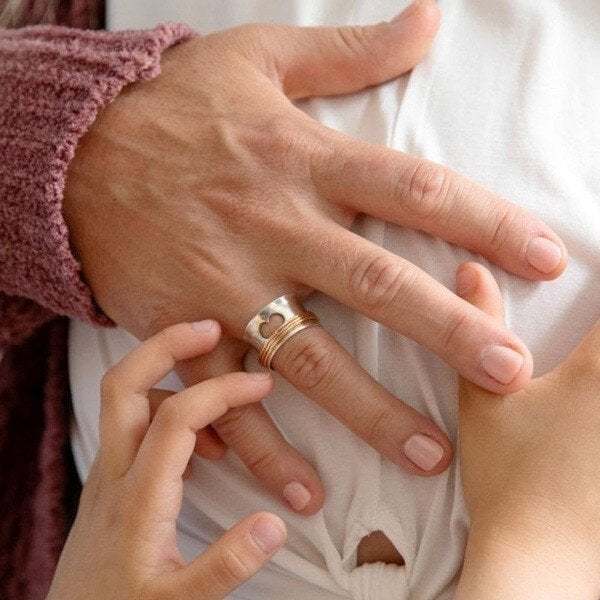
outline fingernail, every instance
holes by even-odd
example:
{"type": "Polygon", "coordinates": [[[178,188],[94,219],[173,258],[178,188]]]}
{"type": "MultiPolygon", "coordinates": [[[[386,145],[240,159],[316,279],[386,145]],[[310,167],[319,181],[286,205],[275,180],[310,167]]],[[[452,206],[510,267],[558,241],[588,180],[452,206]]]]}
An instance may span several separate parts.
{"type": "Polygon", "coordinates": [[[256,521],[250,530],[250,534],[254,541],[266,554],[270,554],[280,546],[284,542],[285,536],[285,530],[281,522],[277,519],[273,517],[263,517],[256,521]]]}
{"type": "Polygon", "coordinates": [[[562,259],[562,250],[557,244],[546,238],[538,236],[531,239],[527,247],[526,254],[527,260],[532,267],[541,272],[547,274],[553,272],[559,265],[562,259]]]}
{"type": "Polygon", "coordinates": [[[192,323],[191,326],[195,331],[202,332],[208,332],[215,325],[215,321],[211,319],[201,321],[192,323]]]}
{"type": "Polygon", "coordinates": [[[491,346],[483,351],[481,358],[481,363],[482,367],[487,374],[502,384],[509,384],[516,376],[523,366],[523,356],[511,348],[504,346],[491,346]]]}
{"type": "Polygon", "coordinates": [[[444,454],[444,448],[438,443],[432,439],[422,434],[415,434],[406,441],[403,447],[404,454],[416,465],[424,471],[430,471],[438,465],[444,454]]]}
{"type": "Polygon", "coordinates": [[[311,499],[311,494],[307,488],[300,482],[291,482],[284,487],[283,496],[296,511],[301,511],[307,506],[311,499]]]}
{"type": "Polygon", "coordinates": [[[478,282],[478,278],[473,269],[471,268],[463,267],[458,270],[456,278],[456,289],[459,296],[463,297],[472,292],[477,286],[478,282]]]}

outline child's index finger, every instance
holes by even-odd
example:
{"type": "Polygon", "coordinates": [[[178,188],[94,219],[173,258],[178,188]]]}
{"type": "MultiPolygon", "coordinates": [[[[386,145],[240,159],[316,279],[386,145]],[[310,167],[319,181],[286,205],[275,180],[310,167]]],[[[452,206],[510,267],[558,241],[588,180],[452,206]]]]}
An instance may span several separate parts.
{"type": "Polygon", "coordinates": [[[149,338],[128,354],[110,370],[111,377],[125,394],[146,394],[153,386],[174,369],[177,362],[195,357],[210,352],[216,345],[220,337],[221,330],[219,324],[213,320],[207,320],[197,323],[183,323],[171,326],[149,338]]]}
{"type": "MultiPolygon", "coordinates": [[[[144,503],[161,502],[165,495],[165,490],[172,490],[174,485],[181,484],[181,480],[194,449],[197,431],[205,427],[226,413],[229,409],[262,400],[271,392],[274,380],[269,373],[250,373],[238,372],[224,375],[207,380],[184,390],[166,399],[159,408],[140,446],[132,467],[131,472],[140,486],[140,492],[145,498],[144,503]]],[[[180,507],[172,507],[175,517],[180,507]]],[[[157,511],[164,515],[164,510],[159,511],[160,506],[154,506],[157,511]]]]}
{"type": "Polygon", "coordinates": [[[192,358],[210,351],[214,348],[220,337],[220,327],[216,321],[209,320],[194,324],[184,323],[171,326],[143,342],[106,373],[102,381],[100,427],[100,450],[105,467],[111,470],[111,476],[120,477],[128,470],[134,460],[150,420],[150,411],[148,395],[149,390],[172,370],[178,361],[192,358]]]}

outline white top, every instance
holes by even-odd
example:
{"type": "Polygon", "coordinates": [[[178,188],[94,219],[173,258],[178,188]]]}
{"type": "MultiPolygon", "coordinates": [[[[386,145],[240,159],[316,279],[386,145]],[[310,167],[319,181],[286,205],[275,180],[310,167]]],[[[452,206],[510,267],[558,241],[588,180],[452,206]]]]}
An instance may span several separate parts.
{"type": "MultiPolygon", "coordinates": [[[[504,293],[508,323],[532,349],[538,375],[558,363],[600,316],[600,195],[600,3],[596,0],[440,0],[443,24],[430,55],[410,76],[346,98],[312,100],[301,105],[314,118],[349,135],[404,150],[446,164],[537,214],[559,233],[571,252],[567,273],[553,283],[532,283],[493,268],[504,293]]],[[[281,380],[265,405],[289,440],[314,464],[325,483],[327,498],[324,510],[310,518],[297,516],[269,498],[232,453],[218,463],[195,459],[192,478],[186,483],[185,504],[180,520],[180,539],[185,556],[192,557],[245,514],[264,509],[281,514],[290,529],[289,541],[268,568],[234,594],[233,598],[307,600],[415,598],[420,600],[451,598],[462,559],[468,522],[455,465],[437,478],[423,479],[403,473],[281,380]],[[406,566],[374,564],[355,568],[356,548],[362,536],[381,529],[404,556],[406,566]]],[[[435,420],[456,441],[456,375],[426,349],[318,294],[308,303],[327,327],[386,388],[435,420]]],[[[151,26],[162,20],[184,20],[204,32],[248,21],[275,21],[301,25],[367,23],[390,18],[403,3],[366,0],[114,0],[107,2],[110,28],[151,26]]],[[[123,330],[97,330],[73,321],[70,340],[70,372],[75,411],[73,445],[79,471],[85,479],[98,445],[98,392],[101,375],[137,342],[123,330]]],[[[358,225],[360,234],[415,263],[452,288],[456,267],[472,254],[426,235],[367,218],[358,225]]]]}

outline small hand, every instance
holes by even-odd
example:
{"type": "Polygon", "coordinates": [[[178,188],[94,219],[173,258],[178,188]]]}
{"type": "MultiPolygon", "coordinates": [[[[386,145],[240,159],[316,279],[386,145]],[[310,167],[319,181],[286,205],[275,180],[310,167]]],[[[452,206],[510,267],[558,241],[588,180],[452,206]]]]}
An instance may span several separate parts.
{"type": "Polygon", "coordinates": [[[163,400],[150,423],[149,389],[172,370],[176,363],[211,351],[219,340],[220,328],[216,322],[206,321],[195,325],[183,324],[172,326],[144,342],[107,373],[103,380],[99,451],[83,491],[76,520],[62,554],[48,598],[52,600],[105,600],[142,598],[146,600],[173,598],[180,600],[215,600],[223,598],[258,571],[283,544],[286,534],[285,526],[276,515],[261,513],[246,518],[227,532],[204,553],[187,565],[180,554],[176,542],[176,520],[182,504],[184,474],[196,442],[196,432],[224,414],[230,408],[260,401],[272,389],[272,377],[262,374],[233,373],[205,381],[163,400]]]}
{"type": "MultiPolygon", "coordinates": [[[[361,213],[437,236],[481,254],[517,275],[538,281],[559,276],[566,264],[566,250],[556,235],[538,219],[444,167],[404,153],[354,140],[314,122],[291,102],[312,96],[346,94],[406,73],[425,56],[438,28],[439,13],[434,0],[421,0],[391,22],[367,27],[307,28],[253,25],[220,32],[177,46],[163,55],[161,75],[153,81],[133,84],[104,110],[76,151],[66,186],[65,213],[74,247],[99,305],[113,320],[142,339],[171,323],[211,317],[223,324],[226,335],[220,349],[209,358],[187,363],[180,371],[186,384],[230,370],[240,370],[248,345],[241,342],[246,324],[265,304],[287,292],[305,296],[316,289],[426,346],[471,380],[498,393],[510,393],[527,385],[532,369],[531,356],[523,343],[502,324],[465,302],[411,263],[348,230],[361,213]]],[[[325,330],[314,326],[291,338],[275,356],[274,366],[289,382],[394,463],[416,475],[436,475],[452,461],[452,444],[437,425],[385,390],[325,330]]],[[[259,405],[230,412],[214,426],[219,436],[277,498],[285,498],[302,514],[312,514],[322,506],[324,490],[312,466],[288,443],[259,405]],[[291,499],[290,484],[299,492],[291,499]]],[[[217,456],[223,449],[217,436],[200,435],[203,456],[217,456]]]]}
{"type": "MultiPolygon", "coordinates": [[[[534,380],[525,390],[501,398],[461,378],[459,405],[459,446],[462,483],[471,519],[471,531],[459,599],[482,598],[597,599],[600,595],[600,396],[600,321],[564,362],[547,374],[534,380]]],[[[459,269],[457,287],[461,296],[500,322],[503,318],[503,304],[499,288],[490,273],[480,265],[469,263],[459,269]]]]}

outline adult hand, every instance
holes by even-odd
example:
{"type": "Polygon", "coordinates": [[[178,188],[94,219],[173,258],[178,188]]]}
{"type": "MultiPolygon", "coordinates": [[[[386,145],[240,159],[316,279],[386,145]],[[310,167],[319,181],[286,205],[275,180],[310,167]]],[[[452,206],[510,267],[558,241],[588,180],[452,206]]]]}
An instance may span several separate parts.
{"type": "Polygon", "coordinates": [[[260,569],[284,542],[286,534],[285,526],[277,516],[266,513],[256,514],[237,524],[203,554],[187,565],[176,546],[176,521],[183,499],[183,477],[196,442],[195,432],[221,416],[232,407],[259,401],[272,390],[272,378],[267,374],[232,373],[203,382],[174,395],[150,388],[172,370],[177,361],[188,359],[210,351],[217,343],[221,330],[216,322],[205,321],[193,325],[185,323],[171,327],[143,343],[109,371],[103,380],[99,451],[83,491],[76,519],[60,560],[47,600],[166,599],[190,600],[195,599],[217,600],[223,598],[260,569]],[[151,421],[150,395],[162,400],[151,421]]]}
{"type": "MultiPolygon", "coordinates": [[[[76,254],[100,307],[116,322],[142,339],[171,323],[211,317],[221,322],[227,335],[213,359],[186,365],[182,372],[186,384],[228,370],[239,370],[247,345],[241,342],[246,324],[265,304],[285,293],[309,294],[314,288],[427,346],[469,379],[499,394],[515,391],[528,382],[533,365],[527,347],[503,325],[462,300],[412,264],[347,230],[361,213],[430,233],[480,253],[517,275],[536,280],[557,277],[566,265],[566,250],[556,235],[537,219],[447,169],[397,151],[356,141],[314,122],[290,102],[311,96],[345,94],[391,79],[411,69],[425,55],[437,31],[439,14],[434,0],[420,0],[393,21],[368,27],[312,28],[250,25],[206,36],[171,49],[163,56],[163,72],[156,80],[132,85],[104,110],[78,148],[66,185],[65,214],[76,254]]],[[[429,476],[443,471],[452,460],[452,444],[437,426],[385,390],[325,331],[314,326],[294,336],[276,355],[273,365],[279,373],[389,459],[412,473],[429,476]]],[[[288,444],[260,406],[231,412],[215,424],[215,430],[271,492],[305,514],[315,513],[323,502],[323,489],[313,468],[288,444]]],[[[201,443],[203,456],[218,455],[222,449],[205,434],[201,443]]]]}
{"type": "MultiPolygon", "coordinates": [[[[563,363],[516,394],[499,398],[462,378],[460,386],[459,419],[460,458],[462,483],[471,518],[471,528],[463,572],[457,600],[486,598],[490,600],[511,598],[595,600],[600,596],[600,440],[600,321],[563,363]]],[[[489,271],[471,262],[459,270],[457,287],[460,294],[499,322],[503,321],[503,305],[499,289],[489,271]]]]}

